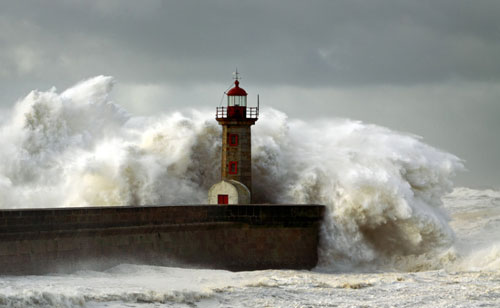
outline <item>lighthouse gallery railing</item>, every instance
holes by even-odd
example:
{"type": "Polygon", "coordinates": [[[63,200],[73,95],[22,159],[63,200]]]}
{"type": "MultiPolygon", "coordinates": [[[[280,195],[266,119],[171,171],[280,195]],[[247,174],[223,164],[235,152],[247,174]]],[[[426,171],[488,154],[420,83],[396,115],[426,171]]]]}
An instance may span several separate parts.
{"type": "MultiPolygon", "coordinates": [[[[257,119],[259,115],[259,107],[246,107],[246,118],[253,119],[257,119]]],[[[216,107],[216,118],[228,118],[228,108],[232,108],[230,107],[216,107]]]]}

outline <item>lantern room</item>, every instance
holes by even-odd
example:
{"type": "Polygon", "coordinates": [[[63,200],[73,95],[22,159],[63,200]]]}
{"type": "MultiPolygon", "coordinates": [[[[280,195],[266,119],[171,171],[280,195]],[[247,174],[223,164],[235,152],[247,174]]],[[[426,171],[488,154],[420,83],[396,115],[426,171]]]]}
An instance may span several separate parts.
{"type": "Polygon", "coordinates": [[[228,100],[228,107],[246,107],[247,105],[247,93],[244,89],[239,87],[239,81],[235,80],[234,84],[235,86],[226,93],[228,100]]]}
{"type": "Polygon", "coordinates": [[[235,78],[234,85],[229,91],[225,92],[227,99],[227,107],[217,107],[216,113],[216,117],[218,121],[221,119],[255,119],[255,121],[258,117],[259,106],[258,95],[257,98],[257,107],[247,107],[247,98],[248,94],[244,89],[239,86],[238,72],[236,72],[236,77],[235,78]]]}

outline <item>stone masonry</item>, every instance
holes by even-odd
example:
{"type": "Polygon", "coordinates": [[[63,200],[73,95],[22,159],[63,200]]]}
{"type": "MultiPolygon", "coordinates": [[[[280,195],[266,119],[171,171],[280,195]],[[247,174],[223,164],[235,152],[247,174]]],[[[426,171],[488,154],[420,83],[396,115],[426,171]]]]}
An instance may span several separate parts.
{"type": "Polygon", "coordinates": [[[318,205],[264,205],[215,206],[198,205],[194,206],[164,206],[77,208],[0,210],[0,274],[40,274],[52,272],[66,272],[82,269],[102,269],[122,263],[132,263],[171,266],[201,267],[233,270],[280,269],[310,269],[316,265],[320,221],[325,207],[318,205]]]}
{"type": "Polygon", "coordinates": [[[236,120],[228,119],[216,119],[223,128],[222,136],[221,175],[222,179],[227,180],[235,180],[244,184],[252,192],[251,154],[251,125],[255,124],[255,119],[236,120]],[[230,146],[228,139],[229,134],[234,134],[238,135],[238,146],[230,146]],[[229,169],[229,161],[234,161],[238,162],[238,169],[236,174],[230,174],[229,169]]]}

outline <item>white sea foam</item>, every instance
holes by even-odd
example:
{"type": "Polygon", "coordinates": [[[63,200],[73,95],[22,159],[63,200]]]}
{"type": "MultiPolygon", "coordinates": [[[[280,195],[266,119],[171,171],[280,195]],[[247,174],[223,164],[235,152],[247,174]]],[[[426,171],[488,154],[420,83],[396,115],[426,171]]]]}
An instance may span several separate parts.
{"type": "Polygon", "coordinates": [[[124,264],[104,272],[83,271],[68,275],[27,276],[23,277],[0,277],[0,306],[11,307],[284,307],[358,307],[362,306],[385,307],[403,306],[409,307],[496,307],[500,302],[498,282],[500,278],[500,272],[470,272],[450,273],[443,271],[430,271],[414,273],[399,273],[395,272],[327,274],[318,272],[283,270],[272,270],[235,273],[217,270],[185,269],[149,266],[128,265],[124,264]]]}
{"type": "Polygon", "coordinates": [[[21,277],[5,277],[0,280],[0,305],[12,307],[29,307],[33,306],[52,307],[71,307],[103,302],[132,303],[156,303],[187,304],[211,297],[219,286],[225,287],[233,277],[232,273],[224,271],[196,270],[163,267],[132,265],[121,265],[103,272],[83,271],[68,275],[57,275],[21,277]]]}
{"type": "Polygon", "coordinates": [[[100,76],[78,84],[58,95],[54,89],[47,92],[34,91],[16,104],[12,119],[0,128],[0,208],[108,205],[190,203],[199,203],[205,200],[205,191],[217,174],[216,163],[212,160],[218,154],[219,132],[215,123],[206,122],[202,116],[194,113],[188,117],[177,113],[150,118],[131,117],[120,107],[109,100],[109,93],[113,84],[113,78],[100,76]]]}
{"type": "Polygon", "coordinates": [[[443,198],[446,208],[451,214],[452,220],[450,224],[457,234],[457,239],[454,245],[454,249],[459,257],[450,264],[445,267],[455,270],[489,270],[500,271],[500,191],[492,190],[475,190],[461,187],[456,189],[450,194],[443,198]]]}

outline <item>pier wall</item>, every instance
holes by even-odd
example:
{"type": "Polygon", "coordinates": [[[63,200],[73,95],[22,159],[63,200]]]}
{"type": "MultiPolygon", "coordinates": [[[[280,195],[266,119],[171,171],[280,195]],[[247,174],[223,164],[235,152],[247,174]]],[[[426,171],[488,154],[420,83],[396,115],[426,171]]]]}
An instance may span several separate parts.
{"type": "Polygon", "coordinates": [[[231,206],[209,205],[187,206],[102,207],[0,210],[0,275],[11,274],[40,274],[54,272],[69,272],[81,269],[102,269],[123,263],[130,263],[169,266],[196,267],[235,270],[278,269],[309,269],[316,266],[319,229],[324,209],[322,205],[245,205],[231,206]]]}

